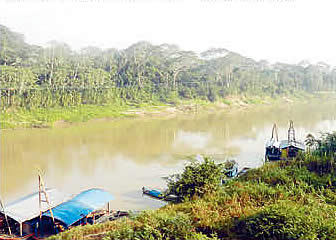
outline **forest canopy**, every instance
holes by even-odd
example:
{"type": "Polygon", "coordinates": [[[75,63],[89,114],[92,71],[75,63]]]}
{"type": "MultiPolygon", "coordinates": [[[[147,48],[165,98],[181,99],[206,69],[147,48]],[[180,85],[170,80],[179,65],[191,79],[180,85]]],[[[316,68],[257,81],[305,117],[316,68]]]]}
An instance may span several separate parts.
{"type": "Polygon", "coordinates": [[[231,95],[261,95],[274,96],[284,94],[291,94],[297,91],[313,92],[318,91],[332,91],[336,89],[336,69],[323,62],[313,64],[303,61],[296,65],[280,63],[271,64],[266,61],[256,61],[226,49],[214,48],[198,54],[194,52],[181,50],[178,46],[167,44],[155,45],[144,41],[136,43],[125,49],[102,49],[91,46],[75,51],[65,43],[51,40],[46,47],[37,46],[26,43],[23,35],[12,31],[5,26],[0,25],[0,64],[1,108],[18,107],[28,109],[61,106],[77,106],[83,104],[90,104],[101,105],[128,102],[143,102],[158,101],[170,103],[180,99],[199,99],[213,101],[231,95]]]}

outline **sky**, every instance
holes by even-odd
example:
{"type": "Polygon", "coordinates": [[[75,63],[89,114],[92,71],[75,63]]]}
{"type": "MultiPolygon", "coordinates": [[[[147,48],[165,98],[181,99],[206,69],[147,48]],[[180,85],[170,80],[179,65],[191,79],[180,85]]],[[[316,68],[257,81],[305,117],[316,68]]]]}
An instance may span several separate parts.
{"type": "Polygon", "coordinates": [[[23,33],[26,37],[26,41],[33,44],[44,45],[51,40],[63,41],[75,49],[91,45],[103,48],[126,48],[135,42],[144,40],[156,44],[168,43],[177,45],[182,49],[200,52],[210,48],[224,48],[258,60],[267,60],[271,62],[297,63],[304,59],[314,63],[321,61],[336,66],[336,33],[335,29],[336,17],[336,1],[332,0],[110,0],[0,0],[0,23],[15,31],[23,33]]]}

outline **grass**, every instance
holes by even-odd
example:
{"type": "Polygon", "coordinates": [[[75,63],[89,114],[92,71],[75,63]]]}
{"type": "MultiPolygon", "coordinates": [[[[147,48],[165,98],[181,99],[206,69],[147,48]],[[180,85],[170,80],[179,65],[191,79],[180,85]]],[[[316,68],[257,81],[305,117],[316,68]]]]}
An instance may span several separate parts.
{"type": "Polygon", "coordinates": [[[126,219],[99,225],[77,227],[54,237],[50,239],[196,239],[233,239],[237,240],[254,239],[312,239],[322,239],[329,240],[336,239],[336,170],[328,167],[328,171],[321,171],[321,166],[328,165],[335,160],[327,156],[317,158],[308,154],[291,161],[283,161],[266,164],[260,168],[251,170],[248,174],[228,183],[223,186],[200,197],[192,197],[179,204],[170,204],[157,210],[143,212],[139,215],[126,219]]]}
{"type": "Polygon", "coordinates": [[[113,117],[117,117],[126,116],[122,113],[132,107],[110,105],[108,106],[83,105],[79,107],[58,108],[44,109],[30,109],[32,110],[18,109],[12,110],[1,114],[1,127],[4,128],[36,127],[53,127],[55,123],[59,121],[63,121],[71,123],[74,122],[82,122],[87,121],[91,119],[98,118],[113,117]]]}
{"type": "MultiPolygon", "coordinates": [[[[35,128],[54,127],[57,123],[62,122],[70,123],[83,122],[93,119],[109,118],[132,117],[137,116],[136,112],[149,113],[148,114],[161,112],[162,115],[166,114],[165,109],[173,107],[178,112],[193,112],[206,111],[210,109],[215,109],[220,110],[221,106],[218,103],[224,103],[232,108],[238,108],[237,104],[232,104],[235,102],[231,99],[222,99],[214,103],[204,100],[196,99],[194,100],[179,100],[169,104],[158,101],[144,102],[130,102],[118,103],[107,105],[82,105],[70,107],[63,107],[41,108],[32,109],[16,108],[11,108],[1,112],[0,117],[0,127],[4,129],[17,128],[35,128]]],[[[259,100],[249,101],[249,104],[260,104],[264,103],[258,98],[254,98],[259,100]]]]}

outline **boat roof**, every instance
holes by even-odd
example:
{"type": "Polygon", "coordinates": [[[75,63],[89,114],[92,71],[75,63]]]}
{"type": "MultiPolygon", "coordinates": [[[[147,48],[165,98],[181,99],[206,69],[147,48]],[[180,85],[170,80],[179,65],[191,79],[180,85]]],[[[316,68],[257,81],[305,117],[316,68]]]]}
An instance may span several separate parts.
{"type": "Polygon", "coordinates": [[[302,150],[306,149],[305,148],[305,147],[304,143],[298,141],[294,141],[282,140],[280,143],[280,148],[282,149],[292,146],[302,150]]]}
{"type": "MultiPolygon", "coordinates": [[[[40,212],[39,201],[39,192],[35,192],[12,202],[5,206],[5,209],[0,209],[0,212],[7,215],[9,217],[20,223],[27,221],[39,216],[40,212]]],[[[55,189],[46,189],[46,191],[51,208],[55,207],[63,202],[69,198],[63,193],[55,189]]],[[[48,204],[45,200],[44,193],[42,196],[41,208],[42,212],[46,211],[50,208],[48,204]]]]}
{"type": "MultiPolygon", "coordinates": [[[[94,188],[82,192],[70,200],[59,205],[52,209],[52,211],[54,218],[62,222],[68,227],[89,214],[94,211],[103,207],[109,201],[114,199],[112,195],[103,189],[94,188]]],[[[44,216],[52,217],[49,210],[42,215],[44,216]]]]}

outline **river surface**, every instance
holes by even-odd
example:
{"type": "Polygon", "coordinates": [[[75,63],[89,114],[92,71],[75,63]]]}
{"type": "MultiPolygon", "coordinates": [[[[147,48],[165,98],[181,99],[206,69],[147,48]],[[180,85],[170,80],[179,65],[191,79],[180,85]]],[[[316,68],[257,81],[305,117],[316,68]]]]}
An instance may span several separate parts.
{"type": "Polygon", "coordinates": [[[321,131],[331,131],[336,130],[336,100],[330,101],[315,101],[311,103],[285,104],[276,107],[266,106],[258,106],[243,110],[235,110],[223,112],[214,112],[199,114],[185,114],[173,117],[125,119],[105,121],[95,121],[63,127],[48,129],[31,129],[3,130],[1,136],[1,189],[2,197],[6,203],[38,190],[37,170],[42,169],[45,173],[45,186],[55,188],[71,195],[92,187],[101,187],[111,192],[115,198],[111,203],[111,207],[115,209],[144,209],[157,208],[163,204],[159,201],[142,196],[141,191],[142,186],[165,187],[164,177],[181,171],[186,161],[186,156],[194,154],[209,154],[218,160],[237,159],[240,168],[247,167],[258,167],[263,163],[265,142],[270,138],[272,126],[275,121],[278,125],[279,139],[286,139],[290,119],[294,121],[297,139],[303,140],[308,133],[312,133],[318,136],[321,131]]]}

